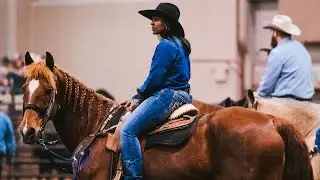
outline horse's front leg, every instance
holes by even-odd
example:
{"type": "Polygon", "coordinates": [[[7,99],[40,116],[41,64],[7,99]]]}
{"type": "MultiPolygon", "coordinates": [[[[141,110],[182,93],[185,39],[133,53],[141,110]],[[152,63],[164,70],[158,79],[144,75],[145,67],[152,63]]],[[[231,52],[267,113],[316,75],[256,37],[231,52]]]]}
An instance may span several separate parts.
{"type": "Polygon", "coordinates": [[[111,151],[107,150],[105,144],[106,146],[106,140],[104,139],[97,139],[95,143],[90,147],[90,152],[87,159],[85,160],[84,161],[83,167],[80,174],[79,175],[79,180],[88,180],[86,179],[95,180],[106,180],[110,179],[111,163],[111,151]]]}
{"type": "Polygon", "coordinates": [[[91,180],[110,180],[108,179],[112,180],[110,178],[110,175],[108,169],[100,169],[92,176],[91,180]]]}

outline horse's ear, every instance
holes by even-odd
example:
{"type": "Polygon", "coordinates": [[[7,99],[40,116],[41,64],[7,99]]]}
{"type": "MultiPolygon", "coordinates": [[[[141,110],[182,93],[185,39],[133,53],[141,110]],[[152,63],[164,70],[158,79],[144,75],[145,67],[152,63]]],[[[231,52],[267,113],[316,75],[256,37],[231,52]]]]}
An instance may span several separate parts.
{"type": "Polygon", "coordinates": [[[248,100],[247,97],[243,97],[242,99],[236,102],[237,105],[242,107],[246,107],[247,105],[248,100]]]}
{"type": "Polygon", "coordinates": [[[248,89],[248,94],[247,95],[249,96],[247,96],[249,103],[254,104],[255,100],[254,93],[251,89],[248,89]]]}
{"type": "Polygon", "coordinates": [[[229,96],[225,101],[225,107],[231,107],[231,98],[229,96]]]}
{"type": "Polygon", "coordinates": [[[27,66],[33,63],[34,62],[29,52],[26,52],[25,57],[25,62],[26,66],[27,66]]]}
{"type": "Polygon", "coordinates": [[[52,56],[49,52],[46,52],[46,59],[45,57],[47,67],[53,72],[54,70],[54,60],[52,56]]]}

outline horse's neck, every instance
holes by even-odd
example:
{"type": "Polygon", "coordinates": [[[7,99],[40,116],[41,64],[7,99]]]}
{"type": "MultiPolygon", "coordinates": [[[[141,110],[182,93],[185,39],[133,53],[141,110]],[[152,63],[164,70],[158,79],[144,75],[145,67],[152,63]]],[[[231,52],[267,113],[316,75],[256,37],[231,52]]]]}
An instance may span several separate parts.
{"type": "Polygon", "coordinates": [[[105,99],[99,96],[92,90],[88,88],[78,81],[66,73],[60,70],[56,72],[58,84],[58,96],[60,108],[57,112],[54,118],[53,122],[58,134],[62,141],[69,151],[73,151],[83,139],[87,137],[91,133],[95,131],[108,114],[108,110],[110,109],[113,104],[113,100],[105,99]]]}

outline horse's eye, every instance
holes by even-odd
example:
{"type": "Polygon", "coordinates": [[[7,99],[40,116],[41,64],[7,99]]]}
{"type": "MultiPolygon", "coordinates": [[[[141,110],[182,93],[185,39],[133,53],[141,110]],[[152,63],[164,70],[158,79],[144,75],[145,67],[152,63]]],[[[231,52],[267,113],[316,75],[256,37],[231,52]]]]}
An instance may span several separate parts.
{"type": "Polygon", "coordinates": [[[26,88],[26,84],[24,84],[21,88],[22,93],[24,93],[26,88]]]}

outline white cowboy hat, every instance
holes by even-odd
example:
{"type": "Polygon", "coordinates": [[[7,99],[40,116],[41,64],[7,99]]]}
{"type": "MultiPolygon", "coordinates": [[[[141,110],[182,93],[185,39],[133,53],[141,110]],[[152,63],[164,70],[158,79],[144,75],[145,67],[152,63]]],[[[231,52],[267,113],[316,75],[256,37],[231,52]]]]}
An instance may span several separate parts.
{"type": "Polygon", "coordinates": [[[297,36],[301,35],[301,31],[299,27],[296,25],[292,23],[292,19],[288,16],[284,15],[276,15],[273,19],[271,24],[264,26],[265,29],[272,29],[279,30],[292,35],[297,35],[297,36]]]}

